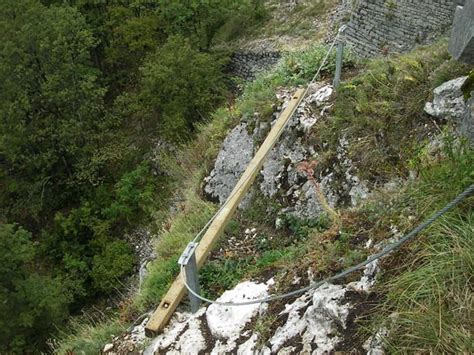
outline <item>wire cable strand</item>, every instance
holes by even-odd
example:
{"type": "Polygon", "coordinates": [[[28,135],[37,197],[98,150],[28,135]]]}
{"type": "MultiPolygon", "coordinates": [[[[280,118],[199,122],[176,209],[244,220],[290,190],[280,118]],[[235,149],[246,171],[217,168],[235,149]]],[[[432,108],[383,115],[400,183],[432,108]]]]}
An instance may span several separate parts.
{"type": "Polygon", "coordinates": [[[451,209],[455,207],[465,199],[471,195],[474,195],[474,184],[471,185],[443,208],[438,211],[399,240],[386,246],[383,250],[371,256],[364,261],[349,268],[337,274],[317,282],[311,284],[306,287],[286,293],[267,297],[255,300],[251,300],[242,302],[222,302],[202,297],[190,288],[186,281],[184,268],[181,265],[181,273],[184,285],[191,294],[205,302],[222,306],[243,306],[268,302],[274,301],[294,296],[315,289],[328,282],[340,279],[353,272],[361,269],[365,266],[395,250],[415,237],[419,233],[425,229],[433,223],[439,218],[451,209]]]}

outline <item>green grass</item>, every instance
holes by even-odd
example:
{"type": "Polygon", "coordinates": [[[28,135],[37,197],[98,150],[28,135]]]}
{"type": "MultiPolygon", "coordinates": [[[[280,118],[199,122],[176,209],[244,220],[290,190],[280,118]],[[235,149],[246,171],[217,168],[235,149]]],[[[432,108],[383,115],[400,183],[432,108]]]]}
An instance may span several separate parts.
{"type": "Polygon", "coordinates": [[[212,204],[204,201],[191,194],[188,198],[182,212],[175,216],[170,224],[170,229],[161,235],[156,247],[157,257],[156,261],[152,263],[140,294],[136,299],[136,303],[140,308],[152,306],[164,295],[178,273],[179,269],[177,262],[179,257],[186,246],[206,223],[212,215],[214,208],[212,204]]]}
{"type": "Polygon", "coordinates": [[[425,236],[411,262],[413,266],[385,285],[389,290],[384,307],[397,314],[393,324],[389,326],[390,334],[387,343],[389,351],[406,352],[419,351],[433,353],[474,353],[474,339],[471,334],[474,324],[473,320],[474,298],[472,291],[474,268],[474,215],[472,211],[466,215],[453,214],[441,221],[425,236]]]}
{"type": "MultiPolygon", "coordinates": [[[[252,121],[254,113],[258,111],[260,119],[264,121],[271,119],[274,108],[273,108],[277,101],[275,94],[280,87],[293,87],[306,84],[312,79],[327,53],[328,46],[320,44],[316,44],[304,50],[285,54],[277,67],[266,73],[262,73],[252,82],[247,84],[241,96],[237,101],[236,107],[238,113],[242,115],[243,120],[252,121]]],[[[330,54],[327,61],[321,69],[320,78],[324,76],[331,75],[335,69],[335,58],[336,52],[334,48],[330,54]]],[[[349,67],[353,65],[355,60],[349,51],[345,51],[344,65],[349,67]]]]}
{"type": "Polygon", "coordinates": [[[231,289],[244,280],[253,278],[263,274],[265,270],[272,269],[273,274],[286,270],[288,266],[293,262],[298,255],[304,255],[306,250],[303,245],[297,246],[293,245],[291,246],[268,250],[261,253],[257,252],[251,256],[246,256],[224,257],[207,262],[199,274],[201,287],[201,290],[206,297],[215,298],[219,297],[224,291],[231,289]]]}
{"type": "Polygon", "coordinates": [[[70,323],[70,328],[60,336],[59,341],[54,339],[52,348],[55,354],[100,354],[104,345],[112,340],[112,337],[120,334],[125,330],[126,326],[117,319],[95,320],[89,317],[80,317],[73,319],[70,323]]]}
{"type": "Polygon", "coordinates": [[[332,117],[318,124],[314,128],[311,139],[321,147],[328,145],[330,152],[325,156],[328,164],[336,159],[339,137],[344,137],[351,143],[347,154],[356,167],[358,176],[372,182],[385,182],[397,176],[407,177],[409,169],[409,162],[429,132],[438,133],[437,123],[423,111],[424,104],[430,99],[433,88],[445,81],[469,73],[469,67],[451,60],[446,48],[446,43],[442,41],[428,47],[419,48],[411,53],[370,61],[365,69],[351,80],[342,84],[339,89],[332,117]]]}
{"type": "MultiPolygon", "coordinates": [[[[472,353],[474,349],[474,340],[471,333],[473,327],[472,314],[474,299],[472,294],[474,263],[474,199],[470,197],[454,210],[437,222],[395,257],[399,267],[388,269],[385,274],[383,283],[379,286],[380,292],[386,294],[386,299],[381,305],[373,322],[372,329],[382,326],[388,327],[390,332],[386,342],[388,350],[392,352],[461,353],[472,353]],[[389,314],[395,314],[391,321],[387,321],[389,314]]],[[[438,161],[426,163],[420,167],[420,178],[399,197],[405,199],[405,207],[403,213],[409,213],[418,217],[420,221],[439,209],[474,182],[474,151],[466,145],[453,144],[448,142],[445,148],[445,157],[438,161]]]]}

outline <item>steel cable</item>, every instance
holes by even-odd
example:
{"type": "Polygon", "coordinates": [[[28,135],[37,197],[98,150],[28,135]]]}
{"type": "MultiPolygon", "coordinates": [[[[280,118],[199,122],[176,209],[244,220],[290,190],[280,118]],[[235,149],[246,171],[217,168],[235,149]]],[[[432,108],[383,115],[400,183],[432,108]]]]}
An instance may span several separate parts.
{"type": "Polygon", "coordinates": [[[419,225],[399,240],[386,246],[383,250],[371,256],[364,261],[345,270],[337,274],[312,284],[306,287],[286,293],[267,297],[255,300],[240,302],[222,302],[208,299],[199,295],[190,288],[186,281],[184,268],[181,265],[181,274],[183,278],[184,285],[191,294],[203,301],[209,303],[224,306],[242,306],[269,302],[286,298],[301,294],[310,290],[315,289],[328,282],[340,279],[353,272],[361,269],[365,266],[395,250],[413,238],[419,233],[429,226],[448,211],[456,206],[467,197],[474,194],[474,183],[465,190],[443,208],[435,213],[423,223],[419,225]]]}

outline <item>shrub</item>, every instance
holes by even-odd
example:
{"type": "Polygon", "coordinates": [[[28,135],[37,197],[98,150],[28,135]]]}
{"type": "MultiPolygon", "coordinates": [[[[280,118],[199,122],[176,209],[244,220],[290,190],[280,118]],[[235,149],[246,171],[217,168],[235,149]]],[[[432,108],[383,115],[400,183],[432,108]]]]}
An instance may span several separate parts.
{"type": "Polygon", "coordinates": [[[91,275],[96,289],[106,292],[110,292],[114,289],[119,287],[121,278],[132,270],[135,260],[130,245],[123,241],[114,241],[106,245],[101,254],[94,255],[93,261],[91,275]]]}
{"type": "MultiPolygon", "coordinates": [[[[291,52],[285,55],[280,65],[277,70],[276,75],[284,78],[285,84],[289,84],[294,85],[301,84],[313,78],[327,54],[329,47],[325,45],[317,44],[303,51],[295,52],[291,52]]],[[[335,72],[336,50],[333,48],[329,54],[326,62],[321,68],[320,76],[326,74],[335,72]]],[[[354,60],[350,51],[347,48],[344,52],[343,62],[345,66],[351,65],[354,60]]]]}

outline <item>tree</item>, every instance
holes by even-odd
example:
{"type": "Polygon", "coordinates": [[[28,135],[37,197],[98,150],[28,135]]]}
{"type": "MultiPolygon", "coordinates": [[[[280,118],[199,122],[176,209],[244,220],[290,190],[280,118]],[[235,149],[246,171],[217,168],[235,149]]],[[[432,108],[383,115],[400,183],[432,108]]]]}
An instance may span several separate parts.
{"type": "Polygon", "coordinates": [[[209,50],[217,33],[230,17],[240,12],[243,7],[247,7],[251,1],[223,0],[199,0],[175,1],[159,0],[157,10],[164,25],[164,29],[168,34],[173,35],[179,34],[191,39],[193,44],[201,50],[209,50]]]}
{"type": "Polygon", "coordinates": [[[178,139],[186,136],[193,129],[193,124],[203,119],[216,105],[221,100],[224,89],[223,78],[221,68],[224,63],[210,54],[200,52],[192,47],[189,41],[180,36],[171,36],[165,45],[159,48],[156,52],[149,56],[141,69],[142,76],[141,83],[141,100],[148,105],[155,119],[159,120],[160,131],[163,136],[173,139],[178,139]]]}
{"type": "Polygon", "coordinates": [[[111,78],[113,83],[118,83],[123,89],[137,81],[138,69],[146,55],[154,50],[165,41],[166,37],[160,25],[160,20],[156,15],[154,11],[146,10],[136,12],[131,7],[119,6],[108,7],[107,19],[104,27],[107,32],[107,45],[105,48],[104,61],[107,65],[108,70],[108,74],[111,78]]]}
{"type": "Polygon", "coordinates": [[[17,353],[24,351],[32,352],[44,349],[44,342],[53,330],[55,325],[60,325],[68,316],[68,305],[71,300],[71,295],[63,286],[62,280],[38,271],[39,269],[34,246],[31,240],[31,234],[22,228],[12,224],[1,224],[0,229],[0,287],[0,352],[17,353]]]}
{"type": "Polygon", "coordinates": [[[102,100],[105,90],[98,82],[99,72],[90,65],[90,50],[96,43],[83,18],[74,8],[53,6],[48,8],[34,1],[20,1],[7,0],[0,3],[0,31],[2,37],[0,43],[0,89],[2,93],[0,100],[0,162],[2,170],[1,178],[5,185],[2,197],[2,206],[13,206],[7,214],[13,214],[27,221],[29,214],[37,217],[42,210],[52,210],[64,205],[64,201],[72,199],[80,184],[96,182],[99,167],[91,166],[89,159],[97,147],[98,132],[103,124],[103,105],[102,100]]]}

